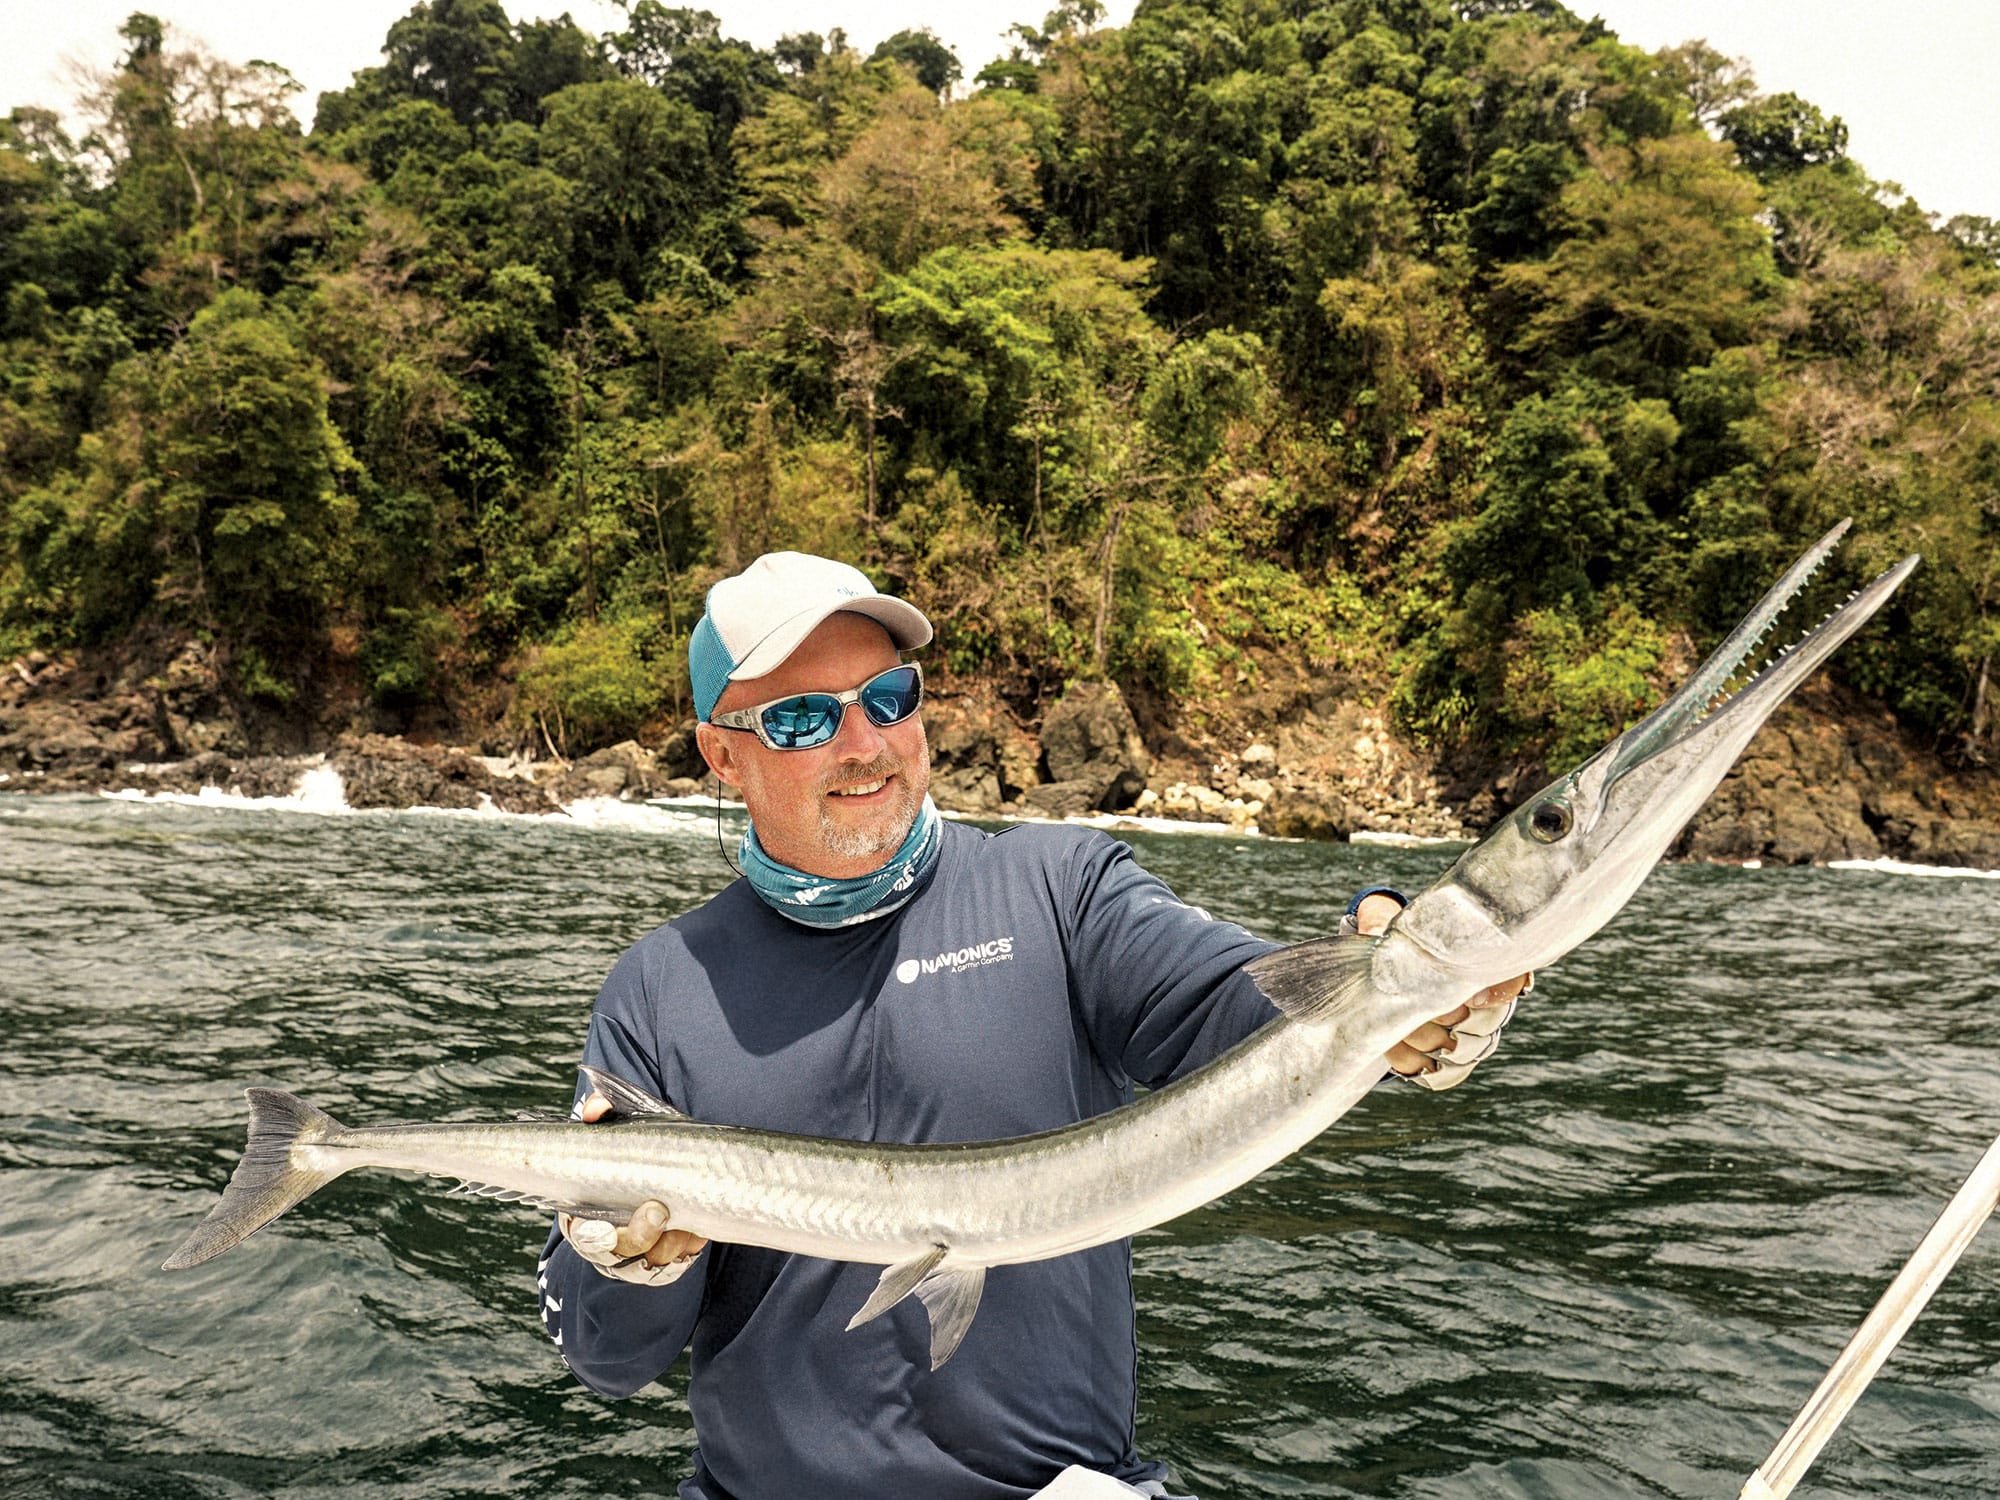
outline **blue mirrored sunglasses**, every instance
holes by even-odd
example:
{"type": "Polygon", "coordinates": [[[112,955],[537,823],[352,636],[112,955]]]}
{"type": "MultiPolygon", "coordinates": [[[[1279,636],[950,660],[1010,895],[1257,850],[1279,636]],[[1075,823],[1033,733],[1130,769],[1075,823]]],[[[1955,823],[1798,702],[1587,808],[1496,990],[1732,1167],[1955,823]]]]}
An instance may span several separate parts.
{"type": "Polygon", "coordinates": [[[897,724],[915,713],[923,700],[921,668],[911,662],[884,671],[855,688],[840,692],[815,692],[794,695],[747,708],[714,714],[710,722],[721,727],[753,732],[766,747],[776,750],[802,750],[826,744],[837,736],[847,707],[858,702],[871,722],[882,728],[897,724]]]}

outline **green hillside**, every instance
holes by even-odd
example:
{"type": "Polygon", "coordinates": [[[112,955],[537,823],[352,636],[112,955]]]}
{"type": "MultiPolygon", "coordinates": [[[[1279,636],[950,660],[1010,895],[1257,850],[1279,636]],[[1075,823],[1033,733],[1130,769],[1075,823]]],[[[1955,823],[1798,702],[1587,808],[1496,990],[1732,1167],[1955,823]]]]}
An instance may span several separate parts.
{"type": "Polygon", "coordinates": [[[1282,656],[1385,697],[1417,741],[1569,757],[1642,709],[1675,665],[1727,627],[1801,544],[1847,513],[1858,527],[1828,594],[1910,549],[1927,554],[1890,621],[1845,649],[1837,670],[1956,756],[1991,756],[2000,625],[2000,226],[1934,219],[1847,157],[1842,123],[1697,44],[1648,54],[1551,2],[1145,0],[1128,28],[1100,27],[1093,0],[1052,13],[974,77],[926,33],[903,33],[864,58],[836,32],[751,48],[710,15],[637,0],[619,34],[508,19],[495,0],[429,0],[389,29],[382,60],[300,122],[283,68],[209,57],[137,14],[75,140],[46,109],[17,108],[0,128],[0,654],[204,635],[244,697],[280,717],[358,690],[391,726],[533,725],[578,750],[685,711],[684,644],[709,582],[772,547],[850,556],[939,620],[935,671],[981,682],[1029,713],[1071,679],[1109,675],[1138,697],[1199,712],[1282,656]]]}

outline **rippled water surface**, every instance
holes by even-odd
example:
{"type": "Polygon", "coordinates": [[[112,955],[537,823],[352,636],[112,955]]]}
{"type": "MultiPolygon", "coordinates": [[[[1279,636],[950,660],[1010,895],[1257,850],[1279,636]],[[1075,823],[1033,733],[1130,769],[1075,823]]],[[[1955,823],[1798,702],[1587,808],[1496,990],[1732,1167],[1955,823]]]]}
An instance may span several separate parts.
{"type": "MultiPolygon", "coordinates": [[[[566,1100],[596,983],[624,945],[724,882],[711,825],[690,814],[632,812],[621,823],[292,812],[0,796],[0,1491],[12,1495],[379,1497],[670,1495],[693,1439],[674,1382],[614,1406],[575,1387],[541,1334],[531,1294],[538,1214],[441,1197],[433,1184],[377,1172],[346,1179],[228,1257],[175,1276],[154,1269],[213,1201],[242,1142],[244,1083],[289,1087],[351,1120],[487,1117],[566,1100]]],[[[2000,1125],[1994,1032],[2000,883],[1832,870],[1661,869],[1615,924],[1548,974],[1498,1062],[1454,1095],[1382,1088],[1319,1141],[1254,1184],[1139,1241],[1143,1442],[1201,1496],[1733,1497],[2000,1125]]],[[[1802,1496],[2000,1496],[2000,1228],[1973,1248],[1835,1440],[1802,1496]]],[[[1427,884],[1451,852],[1139,835],[1140,856],[1191,900],[1283,939],[1314,935],[1358,883],[1427,884]]]]}

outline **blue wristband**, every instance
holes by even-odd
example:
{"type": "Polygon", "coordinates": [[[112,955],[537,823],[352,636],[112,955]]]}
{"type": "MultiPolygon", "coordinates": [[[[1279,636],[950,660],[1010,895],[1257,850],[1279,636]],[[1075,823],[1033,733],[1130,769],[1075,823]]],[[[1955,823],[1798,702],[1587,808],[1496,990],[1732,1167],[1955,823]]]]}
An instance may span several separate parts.
{"type": "Polygon", "coordinates": [[[1377,885],[1364,889],[1354,896],[1347,907],[1345,914],[1350,917],[1358,916],[1359,907],[1367,897],[1376,894],[1382,894],[1388,896],[1397,902],[1400,907],[1407,908],[1410,900],[1395,888],[1377,885]]]}

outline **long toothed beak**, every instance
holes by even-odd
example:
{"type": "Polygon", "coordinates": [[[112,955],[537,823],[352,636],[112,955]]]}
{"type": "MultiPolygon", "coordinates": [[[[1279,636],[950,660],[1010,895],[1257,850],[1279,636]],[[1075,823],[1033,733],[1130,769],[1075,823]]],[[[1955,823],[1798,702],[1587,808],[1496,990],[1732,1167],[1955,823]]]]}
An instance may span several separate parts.
{"type": "Polygon", "coordinates": [[[1873,615],[1918,564],[1917,556],[1908,557],[1853,594],[1798,640],[1786,646],[1749,680],[1731,689],[1785,611],[1818,572],[1852,523],[1844,519],[1799,558],[1691,678],[1650,716],[1614,743],[1607,787],[1634,768],[1726,716],[1740,728],[1745,714],[1753,719],[1742,739],[1747,737],[1805,677],[1873,615]]]}

